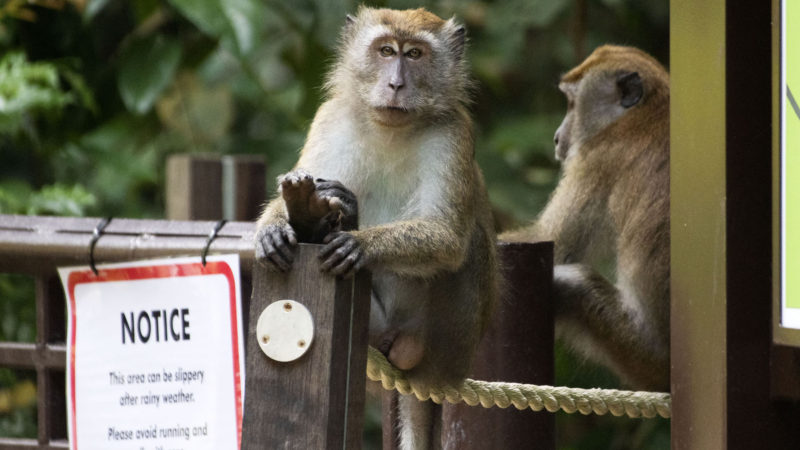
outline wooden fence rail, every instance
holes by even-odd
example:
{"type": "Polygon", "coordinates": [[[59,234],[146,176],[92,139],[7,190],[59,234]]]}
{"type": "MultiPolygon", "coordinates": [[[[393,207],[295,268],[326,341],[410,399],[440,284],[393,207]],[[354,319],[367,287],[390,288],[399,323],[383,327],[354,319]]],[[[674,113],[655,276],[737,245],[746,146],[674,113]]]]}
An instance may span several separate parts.
{"type": "MultiPolygon", "coordinates": [[[[67,218],[0,215],[0,272],[31,275],[35,280],[36,324],[36,338],[34,343],[0,342],[0,367],[35,370],[37,375],[37,439],[12,439],[0,437],[0,450],[40,449],[67,449],[65,377],[66,355],[65,339],[66,333],[65,300],[56,270],[60,266],[89,264],[89,245],[99,218],[67,218]]],[[[207,237],[215,222],[112,219],[95,248],[95,261],[103,262],[171,256],[200,255],[206,243],[207,237]]],[[[250,271],[253,259],[252,241],[253,223],[228,222],[210,246],[211,252],[239,254],[241,259],[243,308],[245,312],[249,299],[250,271]]]]}
{"type": "MultiPolygon", "coordinates": [[[[366,338],[369,306],[369,274],[360,274],[353,280],[338,280],[315,271],[316,249],[308,245],[300,245],[296,268],[287,276],[253,268],[253,223],[231,222],[226,223],[210,246],[210,253],[239,253],[242,271],[243,325],[247,331],[245,408],[242,449],[277,448],[360,448],[364,398],[366,338]],[[300,300],[315,313],[316,341],[307,355],[292,363],[276,364],[266,359],[255,342],[255,325],[248,320],[272,301],[286,298],[300,300]],[[251,279],[256,287],[251,305],[251,279]]],[[[89,246],[99,219],[16,216],[0,215],[0,272],[28,274],[35,279],[37,327],[35,343],[0,342],[0,366],[37,371],[38,434],[36,439],[0,439],[0,450],[67,448],[65,379],[66,349],[64,344],[66,333],[65,302],[56,267],[89,264],[89,246]]],[[[549,305],[552,274],[552,243],[500,244],[499,250],[510,282],[479,355],[473,376],[517,382],[552,383],[553,347],[552,312],[549,305]]],[[[504,410],[447,406],[443,407],[445,448],[471,449],[490,448],[500,442],[520,448],[554,448],[553,416],[546,412],[504,410]]],[[[94,258],[97,263],[169,256],[200,256],[215,221],[183,221],[112,219],[94,248],[94,258]]],[[[384,417],[384,449],[392,449],[397,442],[391,415],[384,417]]]]}

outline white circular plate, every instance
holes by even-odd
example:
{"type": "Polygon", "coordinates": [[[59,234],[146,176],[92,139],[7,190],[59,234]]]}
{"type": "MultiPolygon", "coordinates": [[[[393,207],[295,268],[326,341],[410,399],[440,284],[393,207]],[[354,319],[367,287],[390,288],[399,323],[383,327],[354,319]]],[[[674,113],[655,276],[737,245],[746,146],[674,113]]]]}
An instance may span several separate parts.
{"type": "Polygon", "coordinates": [[[308,309],[302,304],[292,300],[279,300],[267,306],[258,318],[256,334],[260,348],[271,359],[282,362],[294,361],[306,353],[311,346],[314,334],[313,319],[308,309]]]}

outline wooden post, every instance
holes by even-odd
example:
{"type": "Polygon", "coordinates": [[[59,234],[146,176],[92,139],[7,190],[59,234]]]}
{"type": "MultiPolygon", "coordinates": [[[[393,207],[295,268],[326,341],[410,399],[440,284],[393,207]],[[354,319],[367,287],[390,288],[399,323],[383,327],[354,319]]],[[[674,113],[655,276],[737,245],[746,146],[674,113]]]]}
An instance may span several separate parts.
{"type": "MultiPolygon", "coordinates": [[[[554,377],[554,326],[552,300],[553,254],[553,242],[534,243],[499,243],[498,253],[506,272],[505,294],[497,306],[492,323],[479,348],[470,379],[552,385],[554,377]]],[[[555,449],[555,426],[554,415],[546,411],[518,410],[512,406],[505,409],[495,407],[488,409],[479,406],[471,407],[464,404],[451,405],[446,403],[443,407],[443,424],[442,437],[444,449],[473,450],[500,448],[515,449],[529,448],[544,449],[555,449]]]]}
{"type": "MultiPolygon", "coordinates": [[[[505,293],[498,304],[491,324],[479,347],[470,377],[474,379],[552,385],[554,377],[554,324],[552,304],[553,242],[534,243],[498,243],[498,255],[506,272],[505,293]]],[[[519,411],[512,407],[505,409],[496,408],[471,407],[464,404],[452,405],[445,403],[442,408],[442,448],[447,449],[470,450],[516,448],[554,449],[555,445],[555,429],[554,414],[547,412],[519,411]]],[[[383,450],[398,449],[398,437],[396,409],[397,393],[388,391],[383,394],[383,450]]]]}
{"type": "Polygon", "coordinates": [[[167,161],[167,173],[166,202],[167,218],[173,220],[217,220],[221,219],[247,221],[256,219],[266,198],[265,165],[262,157],[251,155],[238,155],[222,156],[207,154],[177,154],[169,157],[167,161]]]}
{"type": "Polygon", "coordinates": [[[288,448],[293,449],[359,449],[361,445],[366,375],[366,361],[371,283],[369,273],[360,272],[353,279],[343,280],[321,274],[319,267],[318,245],[299,244],[292,269],[287,273],[270,272],[256,264],[253,271],[253,293],[249,310],[250,318],[247,337],[245,401],[242,446],[243,450],[288,448]],[[285,363],[273,361],[263,354],[255,337],[258,317],[269,304],[282,299],[290,299],[302,303],[311,312],[314,322],[314,337],[309,351],[296,361],[285,363]]]}
{"type": "Polygon", "coordinates": [[[222,157],[223,179],[223,218],[230,220],[252,221],[258,218],[267,199],[265,176],[266,168],[263,157],[255,155],[229,155],[222,157]]]}

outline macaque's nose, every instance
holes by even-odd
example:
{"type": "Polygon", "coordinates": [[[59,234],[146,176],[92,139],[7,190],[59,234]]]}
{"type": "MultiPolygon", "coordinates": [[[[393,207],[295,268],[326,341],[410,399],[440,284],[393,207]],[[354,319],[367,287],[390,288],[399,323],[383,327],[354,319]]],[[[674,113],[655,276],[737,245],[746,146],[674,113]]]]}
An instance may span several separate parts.
{"type": "Polygon", "coordinates": [[[400,90],[404,85],[404,83],[402,79],[394,79],[390,81],[389,86],[392,90],[396,92],[400,90]]]}

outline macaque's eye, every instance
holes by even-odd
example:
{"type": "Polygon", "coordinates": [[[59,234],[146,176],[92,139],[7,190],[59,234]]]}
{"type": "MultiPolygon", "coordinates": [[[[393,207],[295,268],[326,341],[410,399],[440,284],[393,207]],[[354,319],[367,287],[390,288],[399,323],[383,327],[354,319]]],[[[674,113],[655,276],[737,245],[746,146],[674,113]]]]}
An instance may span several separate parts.
{"type": "Polygon", "coordinates": [[[417,59],[421,57],[422,53],[418,48],[412,48],[405,54],[407,58],[413,59],[417,59]]]}
{"type": "Polygon", "coordinates": [[[395,52],[393,48],[389,46],[382,46],[380,50],[380,54],[385,57],[387,57],[395,55],[395,52]]]}

